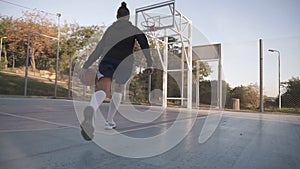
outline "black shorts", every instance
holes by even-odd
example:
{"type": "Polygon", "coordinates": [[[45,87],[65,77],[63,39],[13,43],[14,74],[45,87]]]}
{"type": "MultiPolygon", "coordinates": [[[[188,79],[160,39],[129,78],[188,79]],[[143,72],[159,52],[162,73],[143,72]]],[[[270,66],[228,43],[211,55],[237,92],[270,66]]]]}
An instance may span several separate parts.
{"type": "Polygon", "coordinates": [[[125,60],[127,61],[124,61],[119,64],[114,64],[105,62],[101,62],[99,65],[98,69],[99,71],[97,74],[97,76],[98,80],[103,77],[110,77],[113,81],[114,79],[117,84],[125,84],[130,78],[132,74],[133,66],[133,61],[125,60]]]}

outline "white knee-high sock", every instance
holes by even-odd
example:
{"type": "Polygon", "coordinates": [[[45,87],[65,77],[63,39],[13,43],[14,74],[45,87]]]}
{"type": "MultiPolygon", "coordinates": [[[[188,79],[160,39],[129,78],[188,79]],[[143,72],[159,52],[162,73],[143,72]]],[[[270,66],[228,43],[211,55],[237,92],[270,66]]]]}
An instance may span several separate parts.
{"type": "Polygon", "coordinates": [[[122,94],[120,93],[115,92],[112,96],[112,98],[110,102],[109,109],[107,117],[107,121],[109,122],[113,122],[113,118],[117,110],[118,109],[121,102],[122,94]]]}
{"type": "Polygon", "coordinates": [[[101,91],[96,91],[93,95],[90,102],[90,106],[92,106],[94,110],[94,111],[98,111],[97,110],[102,103],[106,97],[106,93],[104,91],[100,90],[101,91]]]}

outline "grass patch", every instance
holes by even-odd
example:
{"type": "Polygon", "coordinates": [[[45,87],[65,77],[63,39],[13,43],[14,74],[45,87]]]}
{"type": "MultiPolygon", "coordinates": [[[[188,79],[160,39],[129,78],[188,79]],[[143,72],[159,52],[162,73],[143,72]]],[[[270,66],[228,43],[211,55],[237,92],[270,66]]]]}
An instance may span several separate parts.
{"type": "Polygon", "coordinates": [[[285,113],[296,114],[300,115],[300,108],[281,108],[280,110],[277,108],[265,108],[265,111],[268,112],[276,112],[285,113]]]}
{"type": "MultiPolygon", "coordinates": [[[[3,95],[24,95],[24,87],[25,81],[24,77],[17,76],[13,75],[3,74],[5,73],[0,73],[0,94],[3,95]]],[[[29,96],[54,96],[54,91],[55,87],[54,83],[48,83],[28,78],[28,80],[27,87],[28,85],[27,94],[29,96]]],[[[57,96],[60,97],[67,97],[68,95],[68,91],[65,87],[58,85],[57,90],[57,96]]]]}

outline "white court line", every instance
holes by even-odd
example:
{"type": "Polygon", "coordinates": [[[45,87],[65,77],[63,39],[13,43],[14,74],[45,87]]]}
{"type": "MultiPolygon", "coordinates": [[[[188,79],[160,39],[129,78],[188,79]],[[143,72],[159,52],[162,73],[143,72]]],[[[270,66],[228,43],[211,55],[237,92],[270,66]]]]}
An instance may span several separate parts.
{"type": "MultiPolygon", "coordinates": [[[[235,114],[234,112],[228,112],[224,111],[223,115],[224,117],[235,118],[253,120],[259,120],[275,122],[282,122],[289,123],[300,124],[300,120],[299,116],[292,116],[297,119],[290,120],[292,119],[277,119],[280,117],[286,117],[285,115],[271,116],[273,115],[265,114],[248,113],[243,114],[239,113],[235,114]]],[[[75,126],[49,121],[36,118],[23,116],[9,113],[1,112],[0,113],[0,114],[9,116],[19,118],[36,121],[49,124],[60,126],[62,126],[63,127],[55,128],[34,129],[26,130],[0,130],[0,132],[16,132],[21,131],[19,132],[26,131],[34,131],[43,130],[60,129],[71,128],[80,129],[80,127],[79,126],[75,126]]],[[[172,120],[170,121],[164,122],[147,126],[129,129],[121,131],[118,131],[119,134],[147,129],[153,127],[157,127],[172,123],[175,122],[172,120]]],[[[207,117],[207,115],[203,116],[197,117],[197,121],[199,119],[203,119],[207,117]]],[[[182,120],[188,120],[186,119],[179,119],[182,120]]]]}
{"type": "MultiPolygon", "coordinates": [[[[74,126],[61,123],[53,122],[45,120],[43,120],[35,118],[23,116],[12,114],[10,113],[0,112],[0,114],[9,116],[19,118],[36,121],[49,124],[60,126],[64,126],[63,127],[55,128],[35,129],[21,130],[0,130],[0,134],[2,132],[16,132],[21,131],[19,132],[26,131],[34,131],[45,130],[58,129],[71,128],[80,129],[80,127],[78,126],[74,126]]],[[[147,129],[152,127],[156,127],[172,123],[174,122],[172,119],[171,121],[165,122],[160,123],[147,126],[130,129],[125,130],[121,131],[118,131],[118,134],[127,133],[125,132],[130,132],[147,129]]],[[[205,116],[200,116],[202,117],[197,117],[197,119],[203,119],[207,117],[205,116]]],[[[187,119],[178,119],[181,120],[187,120],[190,118],[185,118],[187,119]]],[[[99,130],[99,132],[95,131],[97,133],[101,132],[99,130]]]]}
{"type": "Polygon", "coordinates": [[[0,100],[55,100],[60,101],[58,100],[65,101],[74,101],[72,100],[60,98],[62,99],[59,98],[57,99],[50,98],[48,98],[52,96],[46,97],[48,96],[42,97],[44,96],[38,97],[39,96],[35,97],[19,97],[15,96],[17,97],[0,97],[0,100]]]}
{"type": "Polygon", "coordinates": [[[261,113],[263,114],[253,113],[248,113],[230,112],[224,112],[223,116],[225,117],[241,119],[255,120],[259,120],[273,122],[289,123],[296,124],[300,124],[300,116],[296,115],[292,115],[276,114],[267,114],[261,113]]]}
{"type": "MultiPolygon", "coordinates": [[[[9,116],[19,118],[30,120],[36,121],[49,124],[60,126],[65,127],[73,128],[77,128],[79,129],[80,127],[69,125],[61,123],[53,122],[45,120],[35,118],[23,116],[12,114],[10,113],[0,112],[0,114],[9,116]]],[[[10,130],[13,131],[15,130],[10,130]]],[[[30,131],[32,131],[31,129],[30,131]]]]}
{"type": "Polygon", "coordinates": [[[21,129],[7,130],[0,130],[0,133],[4,133],[17,132],[25,132],[38,131],[42,131],[53,130],[66,129],[71,127],[60,127],[58,128],[47,128],[33,129],[21,129]]]}
{"type": "MultiPolygon", "coordinates": [[[[177,120],[173,120],[175,121],[170,121],[161,123],[155,124],[148,126],[141,127],[134,129],[136,128],[124,130],[122,131],[118,131],[119,133],[120,134],[128,132],[131,132],[141,130],[147,129],[149,128],[161,126],[172,123],[177,120]]],[[[191,116],[190,118],[180,119],[176,121],[182,121],[187,120],[192,118],[191,116]]],[[[207,117],[206,116],[200,116],[202,117],[197,117],[196,116],[197,120],[199,119],[203,119],[207,117]]]]}
{"type": "MultiPolygon", "coordinates": [[[[223,111],[225,112],[222,115],[223,117],[234,118],[250,120],[259,120],[275,122],[283,122],[287,123],[300,124],[300,119],[299,121],[298,119],[299,123],[285,119],[269,119],[266,117],[262,117],[262,119],[259,118],[261,117],[250,117],[233,115],[232,112],[227,112],[223,111]]],[[[167,124],[173,123],[175,121],[167,121],[169,122],[165,122],[152,125],[138,128],[134,129],[135,128],[122,131],[119,131],[119,135],[120,134],[128,132],[136,131],[146,129],[153,127],[156,127],[161,126],[167,124]]],[[[196,120],[203,119],[207,118],[207,116],[210,114],[202,116],[196,118],[198,119],[196,120]]],[[[211,116],[212,115],[216,115],[219,113],[210,113],[211,116]]],[[[191,118],[186,118],[184,119],[178,119],[181,120],[187,120],[191,118]]],[[[268,116],[268,114],[260,114],[263,116],[268,116]]],[[[248,114],[255,115],[257,114],[251,113],[248,114]]],[[[300,116],[294,116],[299,118],[300,116]]]]}

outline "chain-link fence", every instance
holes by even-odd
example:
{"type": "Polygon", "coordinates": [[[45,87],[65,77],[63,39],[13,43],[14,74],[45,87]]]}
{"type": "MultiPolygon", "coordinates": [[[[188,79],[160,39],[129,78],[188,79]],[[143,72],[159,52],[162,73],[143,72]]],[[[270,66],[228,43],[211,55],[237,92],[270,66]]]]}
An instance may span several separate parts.
{"type": "MultiPolygon", "coordinates": [[[[263,90],[265,111],[299,112],[300,98],[300,79],[299,81],[300,74],[299,67],[300,59],[298,50],[300,45],[300,37],[289,37],[291,38],[269,39],[263,39],[263,90]]],[[[259,76],[260,71],[259,66],[259,46],[258,41],[251,41],[235,43],[222,43],[223,55],[223,61],[224,79],[225,83],[229,88],[225,87],[227,91],[227,95],[226,108],[232,108],[232,98],[240,99],[241,104],[241,109],[251,109],[258,110],[259,106],[259,83],[260,85],[259,76]],[[242,106],[243,105],[252,105],[250,106],[242,106]]]]}

